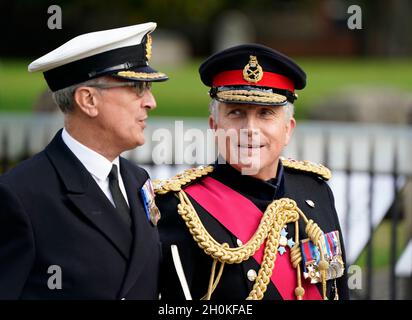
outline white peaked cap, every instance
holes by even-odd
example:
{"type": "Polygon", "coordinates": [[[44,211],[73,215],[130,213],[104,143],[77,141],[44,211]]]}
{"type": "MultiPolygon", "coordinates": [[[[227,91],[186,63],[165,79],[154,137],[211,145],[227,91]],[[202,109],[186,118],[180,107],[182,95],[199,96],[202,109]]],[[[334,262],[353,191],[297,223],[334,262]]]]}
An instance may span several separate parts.
{"type": "Polygon", "coordinates": [[[137,81],[159,81],[166,80],[167,76],[152,69],[148,66],[148,62],[151,52],[151,40],[149,34],[154,31],[157,25],[153,22],[149,22],[142,24],[107,30],[88,33],[78,36],[65,43],[59,47],[32,62],[28,67],[29,72],[42,71],[52,91],[58,90],[70,85],[82,82],[99,76],[110,75],[137,81]]]}

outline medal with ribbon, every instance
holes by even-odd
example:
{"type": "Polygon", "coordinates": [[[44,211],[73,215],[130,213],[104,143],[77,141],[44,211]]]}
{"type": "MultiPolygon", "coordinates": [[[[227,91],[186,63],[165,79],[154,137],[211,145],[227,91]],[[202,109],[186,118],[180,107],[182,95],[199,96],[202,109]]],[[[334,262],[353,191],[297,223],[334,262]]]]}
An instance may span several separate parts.
{"type": "Polygon", "coordinates": [[[161,216],[160,212],[155,203],[155,196],[154,189],[153,187],[150,179],[147,179],[147,180],[144,184],[140,190],[143,202],[146,215],[148,220],[155,226],[156,226],[161,216]]]}
{"type": "MultiPolygon", "coordinates": [[[[325,260],[329,262],[326,279],[329,280],[338,278],[342,276],[344,272],[344,265],[342,257],[342,251],[339,238],[339,231],[333,231],[323,235],[322,248],[325,255],[325,260]]],[[[304,266],[303,274],[305,279],[310,279],[310,283],[319,283],[321,280],[318,265],[320,261],[320,253],[318,248],[309,239],[301,240],[301,249],[304,266]]]]}

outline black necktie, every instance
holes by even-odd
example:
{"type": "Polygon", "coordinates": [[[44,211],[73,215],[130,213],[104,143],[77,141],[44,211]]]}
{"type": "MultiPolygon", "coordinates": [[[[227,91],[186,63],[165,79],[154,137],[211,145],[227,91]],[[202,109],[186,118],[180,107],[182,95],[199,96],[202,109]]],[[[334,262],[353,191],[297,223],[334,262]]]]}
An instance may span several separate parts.
{"type": "Polygon", "coordinates": [[[116,208],[118,212],[123,219],[127,224],[130,228],[131,226],[130,209],[121,191],[119,186],[118,173],[118,169],[115,163],[112,167],[112,168],[108,177],[109,177],[109,188],[116,208]]]}

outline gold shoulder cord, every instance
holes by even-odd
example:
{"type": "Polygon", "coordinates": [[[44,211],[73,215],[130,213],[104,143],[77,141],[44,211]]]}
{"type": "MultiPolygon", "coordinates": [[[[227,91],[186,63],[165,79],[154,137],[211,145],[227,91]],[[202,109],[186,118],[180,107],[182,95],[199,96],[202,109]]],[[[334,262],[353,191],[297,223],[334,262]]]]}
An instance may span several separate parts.
{"type": "Polygon", "coordinates": [[[323,298],[327,300],[326,291],[326,272],[330,264],[324,259],[323,244],[324,239],[322,230],[313,220],[309,220],[299,208],[294,200],[287,198],[276,199],[268,206],[263,215],[257,230],[248,242],[237,248],[230,248],[227,243],[219,244],[206,230],[186,193],[182,190],[182,186],[213,171],[213,166],[189,169],[171,179],[162,182],[156,181],[155,185],[156,193],[162,194],[172,191],[178,192],[179,203],[177,209],[197,244],[205,253],[213,258],[212,268],[207,293],[201,298],[209,301],[220,280],[225,264],[241,263],[251,258],[266,240],[263,260],[253,287],[246,300],[261,300],[266,292],[275,264],[280,237],[280,232],[288,223],[295,222],[295,244],[291,251],[291,263],[296,270],[297,282],[295,293],[298,300],[302,300],[305,291],[302,286],[300,266],[302,259],[299,243],[299,218],[302,218],[306,225],[305,231],[310,239],[319,248],[321,260],[318,266],[321,274],[323,298]],[[215,278],[215,272],[218,261],[221,265],[215,278]]]}
{"type": "Polygon", "coordinates": [[[200,167],[187,169],[181,173],[176,175],[170,179],[164,180],[153,180],[153,186],[156,194],[165,194],[171,191],[177,192],[180,191],[183,186],[197,179],[210,173],[214,170],[214,166],[198,166],[200,167]]]}
{"type": "Polygon", "coordinates": [[[332,175],[330,170],[326,167],[320,164],[317,164],[306,160],[302,161],[298,161],[293,159],[288,158],[290,159],[281,158],[282,164],[285,168],[288,168],[300,171],[302,171],[316,174],[317,175],[325,180],[327,180],[331,179],[332,175]]]}

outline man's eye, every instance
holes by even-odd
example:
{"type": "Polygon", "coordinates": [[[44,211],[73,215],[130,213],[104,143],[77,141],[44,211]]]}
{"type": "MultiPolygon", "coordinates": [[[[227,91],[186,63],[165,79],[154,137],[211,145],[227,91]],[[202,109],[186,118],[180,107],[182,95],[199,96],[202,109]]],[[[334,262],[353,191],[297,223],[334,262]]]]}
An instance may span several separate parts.
{"type": "Polygon", "coordinates": [[[276,113],[272,110],[270,109],[264,109],[260,111],[260,114],[264,116],[273,115],[276,113]]]}
{"type": "Polygon", "coordinates": [[[240,115],[241,113],[242,112],[238,109],[233,109],[229,111],[228,114],[231,115],[240,115]]]}

